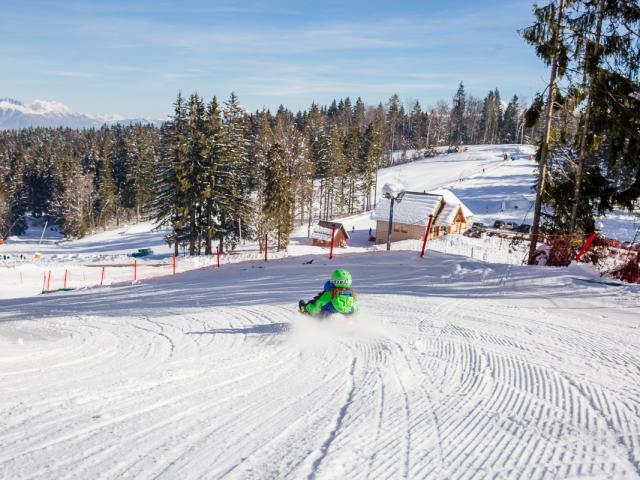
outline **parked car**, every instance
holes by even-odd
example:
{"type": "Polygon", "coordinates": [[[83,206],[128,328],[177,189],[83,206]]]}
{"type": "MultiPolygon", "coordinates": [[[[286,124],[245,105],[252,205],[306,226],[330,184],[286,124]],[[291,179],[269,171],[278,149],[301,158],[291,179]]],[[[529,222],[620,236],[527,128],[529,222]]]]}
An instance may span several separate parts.
{"type": "Polygon", "coordinates": [[[501,220],[496,220],[493,225],[493,228],[496,229],[501,229],[505,228],[505,222],[501,220]]]}
{"type": "Polygon", "coordinates": [[[526,233],[526,234],[530,233],[531,229],[531,225],[529,224],[522,224],[517,228],[518,232],[522,233],[526,233]]]}
{"type": "Polygon", "coordinates": [[[145,257],[153,254],[153,250],[149,248],[141,248],[143,249],[138,249],[138,251],[131,254],[130,256],[136,258],[145,257]]]}
{"type": "Polygon", "coordinates": [[[472,228],[481,229],[482,229],[486,228],[485,224],[481,222],[473,222],[472,224],[472,228]]]}
{"type": "Polygon", "coordinates": [[[505,227],[506,229],[511,230],[517,230],[519,226],[516,222],[506,222],[505,227]]]}

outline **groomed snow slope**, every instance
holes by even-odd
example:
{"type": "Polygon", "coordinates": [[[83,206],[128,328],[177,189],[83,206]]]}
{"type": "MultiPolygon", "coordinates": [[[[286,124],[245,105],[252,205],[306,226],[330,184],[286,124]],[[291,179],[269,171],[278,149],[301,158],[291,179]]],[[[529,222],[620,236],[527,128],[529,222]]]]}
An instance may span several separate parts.
{"type": "Polygon", "coordinates": [[[130,286],[62,293],[17,300],[0,300],[0,479],[124,478],[350,478],[514,478],[640,478],[640,306],[637,287],[592,284],[575,271],[487,264],[432,252],[422,261],[412,252],[375,252],[341,257],[338,265],[352,270],[362,312],[353,328],[339,322],[324,325],[294,313],[296,299],[311,296],[336,266],[324,257],[300,257],[271,262],[228,265],[220,271],[200,270],[130,286]]]}

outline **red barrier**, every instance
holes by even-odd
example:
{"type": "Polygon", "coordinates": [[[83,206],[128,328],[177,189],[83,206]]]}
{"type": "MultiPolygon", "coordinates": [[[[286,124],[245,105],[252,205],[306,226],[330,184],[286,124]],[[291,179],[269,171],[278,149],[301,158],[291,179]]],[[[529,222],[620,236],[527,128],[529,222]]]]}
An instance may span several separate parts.
{"type": "Polygon", "coordinates": [[[330,250],[329,259],[332,259],[333,257],[334,242],[335,236],[335,224],[332,224],[332,230],[331,237],[330,250]]]}
{"type": "Polygon", "coordinates": [[[429,215],[428,225],[427,226],[424,237],[421,253],[420,258],[424,257],[424,255],[428,238],[433,219],[433,215],[429,215]]]}
{"type": "Polygon", "coordinates": [[[217,248],[216,246],[216,254],[217,264],[217,268],[220,268],[220,257],[221,253],[218,246],[217,248]]]}
{"type": "Polygon", "coordinates": [[[176,273],[176,255],[174,254],[172,258],[172,267],[173,275],[177,274],[176,273]]]}
{"type": "Polygon", "coordinates": [[[102,269],[100,283],[100,287],[104,286],[103,285],[104,280],[105,276],[105,268],[103,265],[102,269]]]}
{"type": "Polygon", "coordinates": [[[580,262],[579,261],[582,256],[587,250],[595,238],[597,234],[593,232],[588,238],[585,244],[577,255],[575,259],[576,262],[580,262]]]}

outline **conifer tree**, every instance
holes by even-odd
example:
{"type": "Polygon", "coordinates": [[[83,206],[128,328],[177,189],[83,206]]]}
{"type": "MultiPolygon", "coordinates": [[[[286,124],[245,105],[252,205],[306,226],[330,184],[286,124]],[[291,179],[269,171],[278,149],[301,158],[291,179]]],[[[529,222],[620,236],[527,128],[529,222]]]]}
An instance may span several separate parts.
{"type": "Polygon", "coordinates": [[[461,81],[459,87],[453,99],[453,106],[451,112],[451,122],[450,141],[449,139],[450,146],[458,146],[464,144],[466,140],[465,110],[466,108],[466,96],[463,83],[461,81]]]}
{"type": "Polygon", "coordinates": [[[501,132],[501,143],[518,143],[518,133],[520,122],[520,110],[519,101],[517,95],[514,95],[512,99],[507,106],[504,114],[501,132]]]}
{"type": "Polygon", "coordinates": [[[532,224],[528,264],[536,263],[536,252],[543,198],[547,173],[547,157],[549,152],[552,116],[554,109],[554,101],[558,77],[564,76],[568,62],[568,50],[565,44],[563,31],[566,23],[565,12],[565,0],[552,0],[548,5],[534,8],[536,23],[520,32],[525,40],[536,47],[536,52],[544,61],[547,65],[551,66],[543,124],[543,133],[537,156],[539,167],[534,210],[534,216],[532,224]]]}
{"type": "Polygon", "coordinates": [[[220,195],[218,203],[220,207],[219,213],[220,248],[222,252],[225,241],[232,249],[238,243],[244,224],[247,224],[251,214],[249,177],[251,169],[250,160],[248,155],[247,124],[245,111],[240,104],[237,96],[232,92],[228,101],[224,103],[223,114],[223,145],[222,152],[223,160],[220,171],[221,180],[219,191],[220,195]]]}
{"type": "Polygon", "coordinates": [[[263,211],[267,219],[268,223],[275,232],[278,251],[287,247],[292,229],[291,207],[292,201],[292,192],[290,178],[287,173],[284,148],[275,142],[272,146],[268,153],[265,172],[265,186],[263,211]]]}

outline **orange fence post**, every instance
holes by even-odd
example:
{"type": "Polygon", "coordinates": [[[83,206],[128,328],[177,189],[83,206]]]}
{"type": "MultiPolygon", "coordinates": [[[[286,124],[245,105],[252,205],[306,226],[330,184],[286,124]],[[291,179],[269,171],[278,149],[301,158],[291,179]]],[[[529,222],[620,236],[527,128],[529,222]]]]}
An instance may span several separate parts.
{"type": "Polygon", "coordinates": [[[332,259],[333,257],[334,242],[335,234],[335,224],[332,224],[331,241],[330,246],[330,250],[329,259],[332,259]]]}
{"type": "Polygon", "coordinates": [[[588,238],[585,244],[577,255],[575,259],[576,262],[580,262],[579,261],[582,256],[587,250],[595,238],[597,234],[596,233],[592,233],[588,238]]]}
{"type": "Polygon", "coordinates": [[[219,247],[216,247],[216,252],[217,264],[217,268],[220,268],[220,257],[221,253],[219,247]]]}
{"type": "Polygon", "coordinates": [[[51,278],[51,271],[48,272],[47,281],[47,291],[50,290],[51,278]]]}
{"type": "Polygon", "coordinates": [[[133,281],[136,281],[137,279],[137,259],[134,259],[133,270],[133,281]]]}
{"type": "Polygon", "coordinates": [[[67,283],[68,271],[69,270],[65,269],[64,276],[63,284],[63,288],[66,289],[67,287],[67,283]]]}
{"type": "Polygon", "coordinates": [[[105,268],[103,265],[102,269],[100,283],[100,287],[104,286],[103,285],[104,280],[105,276],[105,268]]]}

